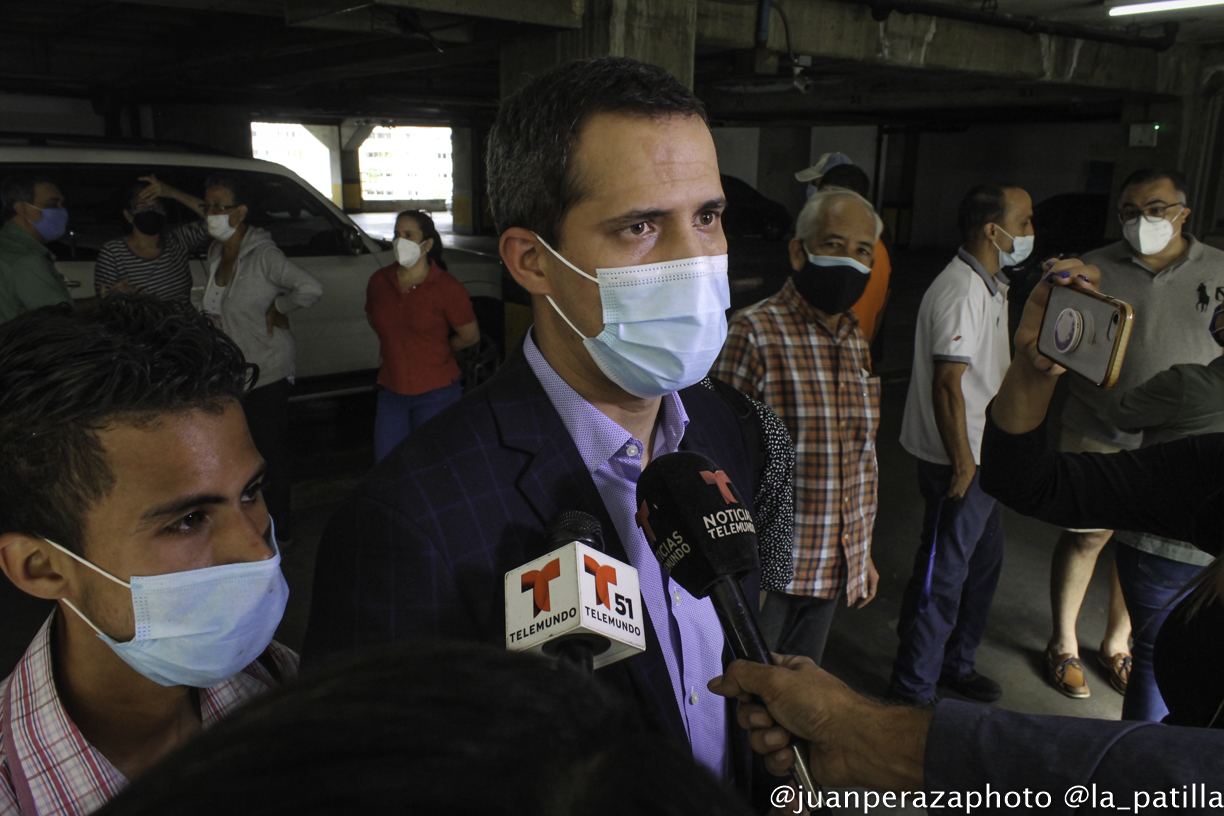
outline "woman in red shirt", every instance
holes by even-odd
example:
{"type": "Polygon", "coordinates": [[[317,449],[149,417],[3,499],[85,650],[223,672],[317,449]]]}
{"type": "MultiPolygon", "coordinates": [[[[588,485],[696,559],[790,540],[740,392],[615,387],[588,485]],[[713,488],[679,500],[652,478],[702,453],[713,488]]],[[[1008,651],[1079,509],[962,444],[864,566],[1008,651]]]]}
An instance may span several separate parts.
{"type": "Polygon", "coordinates": [[[420,211],[404,211],[397,216],[394,237],[396,263],[376,271],[367,285],[366,316],[379,337],[382,362],[378,377],[379,388],[375,429],[375,461],[379,461],[413,430],[460,397],[460,370],[452,353],[479,342],[479,330],[467,290],[447,272],[441,257],[442,242],[431,217],[420,211]]]}

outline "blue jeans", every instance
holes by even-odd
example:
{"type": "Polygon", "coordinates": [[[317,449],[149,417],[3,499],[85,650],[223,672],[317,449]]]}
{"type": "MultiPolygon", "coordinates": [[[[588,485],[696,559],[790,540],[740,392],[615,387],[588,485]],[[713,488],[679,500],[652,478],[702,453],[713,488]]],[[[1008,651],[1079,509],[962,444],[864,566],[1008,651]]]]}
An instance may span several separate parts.
{"type": "Polygon", "coordinates": [[[462,394],[460,382],[456,382],[450,385],[415,395],[402,395],[385,388],[379,387],[377,403],[374,444],[376,461],[380,461],[396,447],[410,433],[444,408],[458,400],[462,394]]]}
{"type": "Polygon", "coordinates": [[[1122,709],[1122,719],[1159,722],[1169,713],[1155,681],[1152,658],[1156,637],[1169,613],[1183,595],[1182,588],[1204,568],[1142,551],[1119,542],[1116,548],[1115,558],[1120,584],[1132,626],[1132,664],[1122,709]]]}
{"type": "Polygon", "coordinates": [[[1003,553],[1002,506],[981,490],[976,473],[963,497],[955,501],[945,498],[953,477],[953,467],[918,460],[919,489],[926,503],[921,542],[916,555],[913,572],[904,592],[897,632],[900,640],[889,688],[889,694],[915,702],[926,702],[936,695],[936,686],[941,676],[962,677],[972,672],[1001,571],[1003,553]],[[932,578],[929,595],[924,591],[928,569],[932,578]]]}

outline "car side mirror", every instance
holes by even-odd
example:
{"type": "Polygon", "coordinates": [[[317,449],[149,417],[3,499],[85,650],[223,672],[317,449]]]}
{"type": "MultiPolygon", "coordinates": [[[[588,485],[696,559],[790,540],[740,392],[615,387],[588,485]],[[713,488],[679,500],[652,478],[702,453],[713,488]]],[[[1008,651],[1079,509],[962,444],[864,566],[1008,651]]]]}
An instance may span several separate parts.
{"type": "Polygon", "coordinates": [[[360,255],[365,250],[365,246],[362,233],[357,227],[350,225],[345,225],[343,229],[343,249],[353,256],[360,255]]]}

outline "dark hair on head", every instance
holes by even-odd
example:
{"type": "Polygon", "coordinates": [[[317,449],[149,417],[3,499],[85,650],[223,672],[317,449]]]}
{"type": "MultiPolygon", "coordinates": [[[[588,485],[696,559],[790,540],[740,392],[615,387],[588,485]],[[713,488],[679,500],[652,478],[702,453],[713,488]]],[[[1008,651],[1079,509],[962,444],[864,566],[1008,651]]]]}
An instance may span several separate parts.
{"type": "Polygon", "coordinates": [[[55,184],[54,180],[45,175],[36,173],[20,173],[5,177],[0,183],[0,218],[7,220],[15,215],[14,205],[19,202],[32,204],[35,199],[35,189],[38,184],[55,184]]]}
{"type": "Polygon", "coordinates": [[[117,293],[103,300],[97,312],[81,315],[65,304],[30,311],[0,326],[0,533],[15,532],[49,538],[78,553],[82,553],[85,512],[112,489],[115,478],[96,433],[113,420],[146,423],[162,415],[196,408],[216,412],[244,393],[258,371],[245,361],[237,345],[191,307],[142,296],[117,293]]]}
{"type": "Polygon", "coordinates": [[[864,198],[868,198],[870,184],[869,179],[865,171],[856,165],[844,164],[831,168],[822,175],[819,182],[819,189],[824,189],[831,186],[840,187],[851,190],[864,198]]]}
{"type": "Polygon", "coordinates": [[[1172,183],[1176,191],[1184,198],[1188,198],[1188,183],[1186,177],[1180,170],[1143,168],[1130,173],[1123,182],[1118,195],[1124,193],[1130,186],[1145,184],[1167,179],[1172,183]]]}
{"type": "Polygon", "coordinates": [[[409,218],[415,221],[423,234],[423,240],[433,239],[433,243],[427,255],[430,261],[438,265],[441,269],[446,270],[447,266],[442,257],[443,247],[441,237],[431,216],[421,210],[406,210],[396,215],[396,223],[402,218],[409,218]]]}
{"type": "Polygon", "coordinates": [[[610,57],[574,62],[546,72],[503,101],[489,135],[487,155],[487,185],[490,207],[499,231],[518,226],[536,232],[559,251],[558,229],[567,212],[586,195],[571,163],[580,130],[593,114],[618,113],[648,117],[693,116],[706,121],[704,107],[691,91],[665,69],[625,57],[610,57]]]}
{"type": "Polygon", "coordinates": [[[960,202],[957,219],[958,229],[965,247],[971,245],[978,237],[983,227],[990,223],[997,224],[1006,218],[1006,189],[1013,189],[1015,185],[1008,185],[993,183],[985,183],[976,186],[969,191],[960,202]]]}
{"type": "Polygon", "coordinates": [[[201,734],[132,784],[98,812],[98,816],[209,816],[220,813],[257,813],[263,816],[320,816],[324,814],[427,814],[521,816],[748,816],[747,807],[693,762],[690,751],[644,731],[634,705],[570,667],[540,657],[472,643],[440,642],[363,653],[323,666],[267,694],[201,734]]]}
{"type": "Polygon", "coordinates": [[[207,177],[204,184],[204,191],[216,187],[226,188],[230,193],[233,205],[237,206],[250,205],[246,182],[236,176],[227,174],[214,174],[207,177]]]}

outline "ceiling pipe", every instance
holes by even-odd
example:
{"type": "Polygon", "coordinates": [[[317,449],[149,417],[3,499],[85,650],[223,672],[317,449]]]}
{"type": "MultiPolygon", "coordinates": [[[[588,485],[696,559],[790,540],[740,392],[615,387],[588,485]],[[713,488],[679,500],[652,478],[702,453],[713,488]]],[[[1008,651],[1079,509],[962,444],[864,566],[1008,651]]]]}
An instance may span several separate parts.
{"type": "Polygon", "coordinates": [[[767,48],[769,39],[770,21],[772,6],[771,0],[758,0],[757,7],[757,16],[755,30],[755,43],[756,47],[762,49],[767,48]]]}
{"type": "Polygon", "coordinates": [[[1164,34],[1159,37],[1117,34],[1080,25],[1012,16],[1005,13],[959,8],[925,0],[843,0],[871,8],[872,19],[883,22],[891,13],[918,14],[1016,30],[1028,34],[1043,34],[1103,42],[1122,46],[1147,48],[1160,52],[1168,50],[1175,42],[1179,27],[1175,21],[1164,22],[1164,34]]]}

